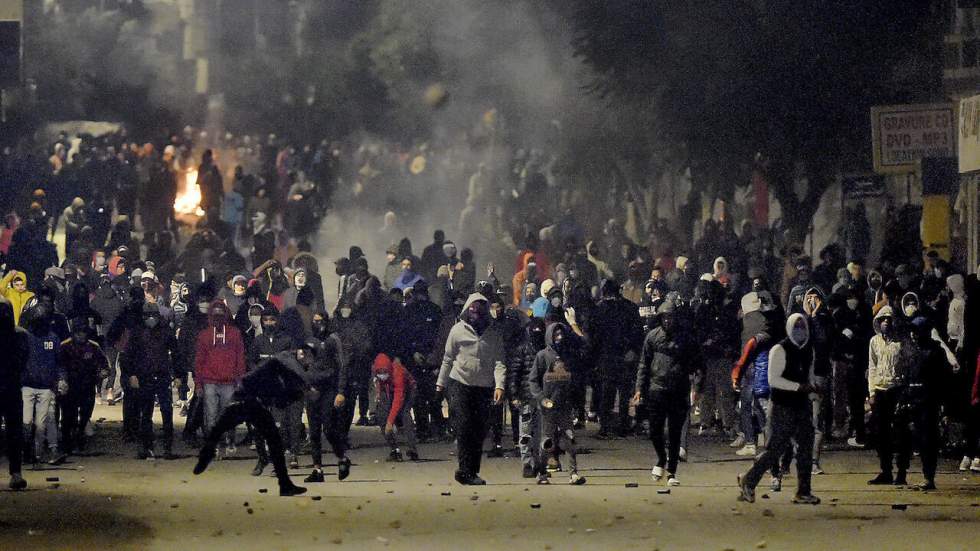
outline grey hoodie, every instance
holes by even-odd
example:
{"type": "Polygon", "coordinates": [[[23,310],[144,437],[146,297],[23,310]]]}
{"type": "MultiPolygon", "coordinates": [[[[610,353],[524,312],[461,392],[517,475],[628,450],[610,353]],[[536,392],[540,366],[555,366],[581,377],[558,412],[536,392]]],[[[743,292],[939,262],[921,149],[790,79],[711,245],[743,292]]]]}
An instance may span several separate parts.
{"type": "Polygon", "coordinates": [[[886,339],[881,330],[881,320],[886,317],[892,318],[894,323],[894,315],[891,306],[885,305],[880,309],[873,322],[875,333],[869,344],[869,357],[868,376],[869,394],[873,395],[877,391],[885,391],[897,386],[898,380],[896,372],[896,368],[901,345],[898,341],[886,339]]]}
{"type": "Polygon", "coordinates": [[[948,312],[947,333],[950,339],[955,341],[961,345],[965,336],[964,318],[965,314],[965,287],[963,275],[955,274],[947,277],[947,285],[952,293],[953,297],[950,302],[948,312]]]}
{"type": "Polygon", "coordinates": [[[573,403],[571,399],[574,362],[574,358],[563,358],[554,348],[554,335],[556,328],[560,328],[564,332],[567,348],[572,349],[575,345],[572,341],[575,337],[570,327],[562,323],[554,323],[546,329],[545,338],[546,348],[538,352],[528,377],[528,387],[533,398],[540,404],[545,398],[552,401],[556,410],[565,411],[571,411],[573,403]]]}
{"type": "MultiPolygon", "coordinates": [[[[446,343],[445,350],[437,382],[440,387],[447,387],[450,379],[469,386],[504,389],[506,380],[505,351],[502,335],[494,325],[487,328],[482,335],[478,335],[473,327],[467,322],[460,320],[450,330],[446,343]]],[[[472,302],[488,300],[480,293],[474,293],[469,296],[462,309],[465,314],[472,302]]]]}

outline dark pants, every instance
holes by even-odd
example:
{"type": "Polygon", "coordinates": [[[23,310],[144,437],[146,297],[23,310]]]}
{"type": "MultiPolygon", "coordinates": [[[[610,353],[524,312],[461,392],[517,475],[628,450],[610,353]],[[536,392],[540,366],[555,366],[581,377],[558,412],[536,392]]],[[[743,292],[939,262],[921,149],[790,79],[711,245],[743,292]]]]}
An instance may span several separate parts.
{"type": "Polygon", "coordinates": [[[872,408],[873,423],[876,431],[875,441],[881,472],[886,473],[892,473],[893,459],[896,459],[898,471],[907,471],[910,451],[904,446],[904,442],[898,437],[895,424],[896,420],[896,410],[898,405],[899,389],[891,389],[884,391],[876,391],[872,408]],[[897,454],[895,448],[897,443],[898,447],[897,454]]]}
{"type": "Polygon", "coordinates": [[[666,468],[668,473],[674,474],[677,470],[681,440],[682,430],[689,413],[688,399],[686,393],[653,392],[647,401],[650,424],[649,436],[652,442],[658,457],[657,466],[666,468]],[[664,438],[666,424],[667,436],[666,446],[664,438]]]}
{"type": "Polygon", "coordinates": [[[140,427],[140,397],[139,399],[140,392],[129,386],[129,378],[126,374],[121,377],[121,384],[124,395],[122,413],[124,434],[130,438],[137,439],[139,435],[140,427]]]}
{"type": "Polygon", "coordinates": [[[479,474],[481,464],[483,443],[488,429],[488,418],[493,395],[493,389],[465,385],[456,381],[450,381],[450,416],[457,439],[458,471],[465,476],[475,476],[479,474]]]}
{"type": "Polygon", "coordinates": [[[289,478],[285,460],[282,440],[272,414],[256,400],[247,400],[243,401],[233,401],[221,414],[211,431],[207,434],[204,446],[214,448],[226,433],[236,428],[239,424],[246,423],[250,424],[267,445],[271,459],[280,487],[289,487],[293,485],[289,478]]]}
{"type": "Polygon", "coordinates": [[[199,384],[187,407],[187,415],[185,425],[183,432],[183,437],[189,440],[194,438],[198,431],[204,428],[204,410],[203,389],[199,384]]]}
{"type": "Polygon", "coordinates": [[[435,387],[437,373],[437,369],[420,369],[417,376],[416,401],[413,409],[419,437],[427,437],[439,435],[445,433],[445,419],[442,412],[442,404],[437,402],[435,387]]]}
{"type": "MultiPolygon", "coordinates": [[[[896,438],[900,457],[908,457],[916,446],[920,453],[923,475],[926,480],[934,480],[937,467],[939,445],[939,405],[927,402],[920,402],[910,406],[901,408],[896,415],[896,438]]],[[[898,469],[903,470],[901,460],[898,469]]],[[[904,465],[908,468],[908,458],[904,465]]]]}
{"type": "Polygon", "coordinates": [[[627,429],[629,424],[628,414],[629,402],[633,392],[633,384],[627,372],[625,359],[620,356],[604,355],[599,357],[598,364],[601,388],[601,399],[599,417],[601,432],[614,432],[627,429]],[[618,406],[618,418],[614,415],[613,410],[618,406]]]}
{"type": "Polygon", "coordinates": [[[136,390],[131,390],[136,396],[140,445],[143,450],[152,450],[154,445],[154,435],[152,418],[155,402],[159,402],[160,409],[163,422],[164,444],[164,450],[171,451],[173,436],[173,412],[172,397],[169,377],[144,377],[140,382],[140,387],[136,390]]]}
{"type": "Polygon", "coordinates": [[[274,408],[274,415],[279,426],[283,442],[287,450],[295,454],[299,452],[303,441],[301,434],[303,429],[302,422],[303,404],[299,402],[288,404],[285,408],[274,408]]]}
{"type": "Polygon", "coordinates": [[[973,458],[980,457],[980,405],[971,405],[967,411],[968,418],[966,424],[966,442],[964,455],[973,458]]]}
{"type": "Polygon", "coordinates": [[[22,468],[23,455],[23,401],[21,389],[17,388],[8,392],[0,393],[0,411],[5,429],[6,450],[9,464],[9,471],[11,475],[20,473],[22,468]]]}
{"type": "Polygon", "coordinates": [[[346,446],[341,424],[346,415],[346,406],[339,409],[334,407],[334,400],[336,396],[336,390],[323,390],[316,400],[306,400],[306,409],[310,427],[311,453],[314,466],[322,466],[322,437],[325,432],[328,443],[331,445],[334,454],[339,460],[346,456],[346,446]]]}
{"type": "Polygon", "coordinates": [[[490,422],[490,429],[494,445],[498,446],[502,445],[504,436],[507,413],[509,407],[511,424],[511,433],[512,441],[508,443],[510,448],[517,445],[519,439],[520,431],[519,427],[520,421],[520,410],[508,404],[501,403],[496,405],[491,405],[490,422]]]}
{"type": "Polygon", "coordinates": [[[853,363],[848,365],[847,378],[847,397],[849,416],[849,427],[859,442],[864,442],[866,433],[865,422],[865,413],[864,406],[867,394],[867,382],[864,369],[853,363]]]}
{"type": "Polygon", "coordinates": [[[792,447],[794,440],[798,446],[796,454],[798,482],[797,495],[809,495],[811,491],[812,455],[814,433],[812,409],[809,400],[795,406],[790,406],[773,403],[770,417],[771,437],[765,451],[759,455],[746,475],[743,483],[749,487],[754,489],[767,471],[771,470],[792,447]]]}
{"type": "Polygon", "coordinates": [[[69,383],[69,394],[61,398],[62,415],[61,419],[62,445],[63,452],[69,454],[75,451],[80,440],[84,438],[84,432],[91,418],[94,409],[95,399],[94,392],[96,384],[69,383]]]}

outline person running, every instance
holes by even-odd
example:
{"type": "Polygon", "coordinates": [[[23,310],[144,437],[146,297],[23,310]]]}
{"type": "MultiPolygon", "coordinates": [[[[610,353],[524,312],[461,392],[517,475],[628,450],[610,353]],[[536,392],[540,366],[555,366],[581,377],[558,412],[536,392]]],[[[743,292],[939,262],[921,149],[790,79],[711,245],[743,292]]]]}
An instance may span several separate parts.
{"type": "Polygon", "coordinates": [[[347,447],[343,429],[341,425],[346,416],[345,408],[349,377],[348,366],[344,360],[342,345],[338,336],[329,332],[329,318],[325,312],[318,312],[313,315],[312,326],[313,337],[296,350],[297,359],[308,373],[313,391],[307,396],[306,409],[310,427],[311,452],[313,463],[313,471],[304,481],[308,483],[324,482],[322,467],[322,440],[324,433],[338,461],[338,479],[342,481],[350,475],[351,462],[346,453],[347,447]]]}

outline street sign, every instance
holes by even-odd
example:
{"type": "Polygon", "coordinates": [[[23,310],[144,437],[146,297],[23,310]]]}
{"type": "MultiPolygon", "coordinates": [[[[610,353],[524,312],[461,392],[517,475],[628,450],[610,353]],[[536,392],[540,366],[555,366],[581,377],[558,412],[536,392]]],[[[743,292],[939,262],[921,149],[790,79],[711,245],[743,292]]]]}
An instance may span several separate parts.
{"type": "Polygon", "coordinates": [[[957,153],[956,146],[956,107],[952,104],[920,104],[914,105],[880,106],[871,108],[874,171],[881,174],[897,174],[915,172],[919,167],[920,160],[929,157],[955,157],[957,153]]]}

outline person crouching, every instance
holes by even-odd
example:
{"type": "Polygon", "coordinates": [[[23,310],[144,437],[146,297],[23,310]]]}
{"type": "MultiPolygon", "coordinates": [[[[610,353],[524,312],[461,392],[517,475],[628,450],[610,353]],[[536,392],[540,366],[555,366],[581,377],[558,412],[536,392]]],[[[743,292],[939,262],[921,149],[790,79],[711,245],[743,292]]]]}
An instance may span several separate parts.
{"type": "Polygon", "coordinates": [[[397,445],[396,424],[400,419],[401,425],[400,432],[404,433],[408,448],[408,460],[415,461],[419,459],[418,455],[414,421],[410,413],[414,403],[416,391],[416,382],[409,372],[397,358],[393,360],[386,354],[380,353],[374,360],[372,371],[377,390],[379,414],[379,419],[385,419],[382,429],[385,438],[390,448],[389,461],[402,461],[402,455],[397,445]]]}

